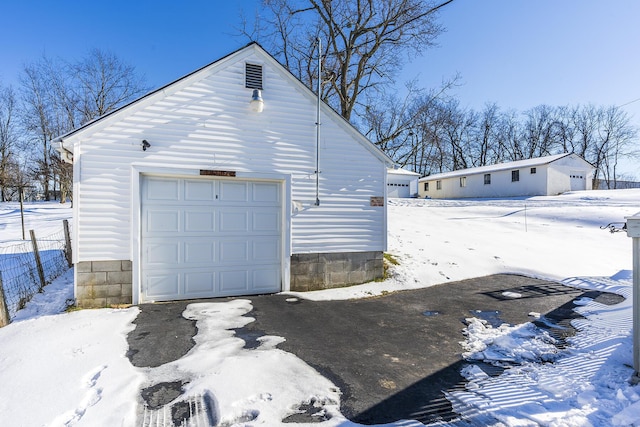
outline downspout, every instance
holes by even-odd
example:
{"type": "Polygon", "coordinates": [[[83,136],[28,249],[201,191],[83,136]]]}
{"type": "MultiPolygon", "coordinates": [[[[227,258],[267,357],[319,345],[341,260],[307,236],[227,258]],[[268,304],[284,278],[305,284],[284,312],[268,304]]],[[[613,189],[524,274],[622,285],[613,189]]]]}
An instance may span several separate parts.
{"type": "Polygon", "coordinates": [[[318,52],[318,71],[317,94],[316,128],[316,197],[315,206],[320,206],[319,193],[319,176],[320,172],[319,157],[320,131],[320,124],[321,90],[321,80],[322,76],[321,67],[321,53],[322,55],[321,41],[320,37],[317,38],[318,52]]]}

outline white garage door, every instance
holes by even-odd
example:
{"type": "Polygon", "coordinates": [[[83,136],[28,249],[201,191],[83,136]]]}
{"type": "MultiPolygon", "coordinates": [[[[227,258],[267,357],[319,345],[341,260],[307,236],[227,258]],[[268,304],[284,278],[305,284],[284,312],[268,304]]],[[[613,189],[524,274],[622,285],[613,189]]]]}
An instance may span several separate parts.
{"type": "Polygon", "coordinates": [[[577,191],[586,190],[586,179],[587,177],[585,172],[579,171],[570,171],[570,187],[571,191],[577,191]]]}
{"type": "Polygon", "coordinates": [[[280,184],[271,182],[143,176],[141,188],[141,228],[142,249],[141,260],[141,293],[143,301],[158,301],[277,292],[281,290],[281,253],[282,237],[280,184]]]}
{"type": "Polygon", "coordinates": [[[387,185],[387,196],[391,198],[406,198],[410,197],[410,190],[409,183],[389,182],[387,185]]]}

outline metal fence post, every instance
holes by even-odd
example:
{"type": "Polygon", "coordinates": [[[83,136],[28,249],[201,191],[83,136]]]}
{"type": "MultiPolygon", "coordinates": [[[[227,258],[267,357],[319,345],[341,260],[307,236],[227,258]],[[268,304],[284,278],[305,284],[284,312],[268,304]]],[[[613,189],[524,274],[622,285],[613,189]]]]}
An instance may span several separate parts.
{"type": "Polygon", "coordinates": [[[37,243],[34,230],[30,230],[30,234],[33,247],[35,260],[40,280],[40,292],[46,284],[46,280],[40,256],[38,249],[37,243]]]}
{"type": "Polygon", "coordinates": [[[66,220],[63,220],[63,224],[65,239],[65,249],[64,251],[67,262],[69,267],[73,267],[72,260],[72,250],[70,234],[68,220],[64,219],[66,220]]]}
{"type": "Polygon", "coordinates": [[[633,346],[634,376],[634,382],[640,382],[640,211],[633,216],[627,218],[627,235],[632,238],[633,274],[633,305],[632,309],[633,313],[633,346]]]}
{"type": "Polygon", "coordinates": [[[4,327],[10,323],[10,318],[6,301],[4,293],[4,290],[2,278],[2,273],[0,270],[0,327],[4,327]]]}

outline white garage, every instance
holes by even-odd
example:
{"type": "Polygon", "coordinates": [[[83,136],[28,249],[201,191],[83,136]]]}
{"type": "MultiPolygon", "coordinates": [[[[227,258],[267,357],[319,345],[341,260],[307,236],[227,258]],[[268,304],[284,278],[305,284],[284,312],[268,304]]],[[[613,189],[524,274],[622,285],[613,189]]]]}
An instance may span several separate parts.
{"type": "Polygon", "coordinates": [[[322,289],[367,282],[383,277],[383,252],[386,248],[386,169],[394,162],[324,102],[318,107],[317,96],[257,44],[253,43],[56,139],[62,159],[73,164],[73,253],[76,305],[83,307],[104,307],[121,304],[322,289]]]}
{"type": "Polygon", "coordinates": [[[141,188],[141,245],[142,301],[156,301],[276,292],[281,289],[282,229],[282,201],[279,183],[197,178],[182,178],[151,176],[143,176],[141,188]]]}
{"type": "Polygon", "coordinates": [[[401,168],[389,168],[387,171],[387,196],[390,198],[403,198],[416,197],[418,193],[418,179],[420,178],[420,174],[401,168]]]}

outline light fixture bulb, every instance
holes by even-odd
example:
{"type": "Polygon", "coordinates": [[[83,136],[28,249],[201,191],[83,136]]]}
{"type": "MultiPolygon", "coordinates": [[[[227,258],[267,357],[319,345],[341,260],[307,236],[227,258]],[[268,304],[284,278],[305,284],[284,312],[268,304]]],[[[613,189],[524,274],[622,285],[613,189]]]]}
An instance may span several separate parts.
{"type": "Polygon", "coordinates": [[[250,103],[250,106],[253,111],[259,113],[263,111],[264,106],[264,102],[261,95],[261,91],[258,89],[254,89],[250,103]]]}

